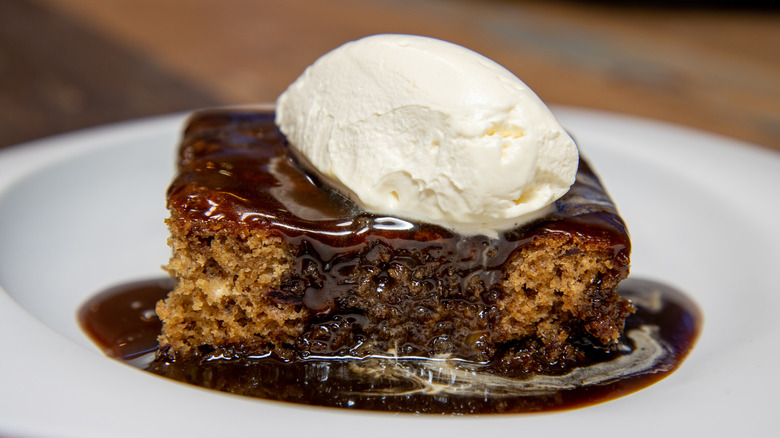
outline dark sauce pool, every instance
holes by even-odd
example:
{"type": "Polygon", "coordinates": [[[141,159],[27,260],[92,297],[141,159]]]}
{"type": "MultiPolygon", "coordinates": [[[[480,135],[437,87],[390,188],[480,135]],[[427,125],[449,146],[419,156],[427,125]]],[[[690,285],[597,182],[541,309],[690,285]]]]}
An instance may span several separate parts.
{"type": "Polygon", "coordinates": [[[491,365],[448,359],[398,358],[316,358],[287,362],[268,357],[233,359],[220,356],[205,356],[189,361],[153,360],[161,325],[154,312],[155,303],[164,297],[174,285],[170,279],[156,279],[118,286],[96,296],[84,305],[78,314],[82,327],[109,356],[166,377],[207,388],[259,398],[312,405],[381,411],[450,414],[520,413],[572,409],[611,400],[642,389],[664,378],[680,366],[698,337],[702,318],[697,306],[682,293],[668,286],[649,280],[630,278],[621,283],[619,294],[632,300],[638,311],[626,320],[626,329],[618,353],[604,356],[584,366],[576,367],[562,375],[525,375],[513,378],[491,371],[491,365]]]}

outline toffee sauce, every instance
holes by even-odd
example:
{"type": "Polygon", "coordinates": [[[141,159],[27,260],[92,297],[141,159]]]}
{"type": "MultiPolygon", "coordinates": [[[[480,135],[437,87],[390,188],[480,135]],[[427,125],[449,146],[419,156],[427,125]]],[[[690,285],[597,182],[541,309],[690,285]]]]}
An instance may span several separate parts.
{"type": "MultiPolygon", "coordinates": [[[[286,362],[272,356],[235,358],[223,349],[204,351],[190,359],[172,361],[163,354],[155,355],[161,324],[154,312],[155,305],[174,285],[171,280],[157,279],[119,286],[96,296],[82,307],[79,317],[82,327],[108,355],[159,375],[212,389],[267,399],[324,406],[398,412],[469,414],[535,412],[574,408],[606,401],[638,390],[660,380],[679,366],[698,336],[701,317],[695,305],[682,294],[666,286],[646,280],[629,279],[620,284],[620,294],[634,301],[638,311],[627,318],[624,338],[619,348],[606,351],[585,343],[586,358],[558,373],[508,372],[498,363],[481,362],[477,359],[426,359],[402,352],[400,357],[335,358],[331,353],[286,362]]],[[[543,219],[504,233],[495,240],[482,236],[465,238],[440,227],[403,221],[360,211],[354,203],[331,190],[326,190],[299,166],[273,122],[273,111],[216,110],[197,113],[189,121],[180,150],[178,173],[168,190],[168,204],[173,220],[207,234],[215,228],[241,233],[258,227],[271,229],[293,245],[311,249],[301,255],[328,263],[328,269],[335,270],[370,238],[393,247],[399,242],[421,254],[433,247],[450,254],[476,254],[458,261],[453,278],[464,280],[475,272],[486,289],[498,281],[499,268],[514,250],[546,233],[595,236],[614,252],[615,267],[602,281],[616,281],[628,274],[629,237],[624,223],[587,163],[581,160],[576,183],[543,219]]],[[[342,297],[338,284],[308,289],[324,293],[278,294],[278,299],[299,300],[325,322],[340,315],[337,304],[342,297]]],[[[470,283],[460,283],[452,291],[468,291],[470,283]]],[[[443,281],[440,273],[434,272],[431,277],[443,281]]],[[[437,253],[422,259],[445,257],[437,253]]]]}
{"type": "Polygon", "coordinates": [[[523,413],[578,408],[611,400],[640,390],[664,378],[678,368],[694,345],[700,330],[702,318],[698,307],[682,293],[673,288],[650,280],[630,278],[621,283],[619,293],[632,301],[638,310],[626,320],[625,334],[616,354],[603,356],[587,365],[573,368],[563,375],[535,375],[508,377],[497,373],[487,364],[449,359],[397,358],[315,358],[286,362],[269,357],[237,359],[206,355],[192,360],[171,362],[153,359],[161,324],[154,314],[155,302],[165,297],[174,284],[170,279],[156,279],[118,286],[97,295],[81,308],[79,318],[82,327],[109,356],[166,377],[207,388],[258,398],[322,406],[381,411],[420,413],[461,414],[523,413]]]}
{"type": "Polygon", "coordinates": [[[204,230],[207,235],[218,229],[237,233],[256,228],[273,230],[293,246],[305,242],[313,247],[323,260],[330,260],[371,239],[423,246],[432,243],[458,249],[465,244],[476,247],[489,243],[500,254],[492,257],[502,264],[511,251],[545,233],[584,234],[603,240],[614,252],[621,273],[627,273],[630,242],[627,229],[611,200],[588,163],[580,159],[575,185],[540,219],[502,232],[497,240],[482,236],[462,236],[442,227],[363,211],[356,203],[330,188],[313,173],[305,170],[274,123],[274,111],[226,109],[196,111],[189,119],[179,151],[177,174],[167,190],[167,207],[173,213],[170,220],[192,225],[190,231],[194,236],[204,230]]]}

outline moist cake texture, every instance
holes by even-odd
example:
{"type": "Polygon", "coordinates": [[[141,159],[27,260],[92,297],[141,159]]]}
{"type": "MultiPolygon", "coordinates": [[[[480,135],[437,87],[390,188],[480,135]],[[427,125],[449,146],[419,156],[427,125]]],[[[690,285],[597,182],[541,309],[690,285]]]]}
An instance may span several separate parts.
{"type": "Polygon", "coordinates": [[[403,356],[448,357],[495,364],[498,370],[523,372],[565,369],[592,350],[608,350],[616,347],[632,304],[616,293],[617,284],[628,275],[630,246],[627,230],[615,207],[587,163],[581,160],[575,184],[543,218],[499,234],[499,238],[460,235],[438,226],[367,213],[346,198],[319,183],[296,163],[282,134],[276,129],[272,110],[205,110],[190,117],[179,152],[178,172],[168,191],[171,258],[166,268],[178,285],[156,308],[163,325],[158,356],[169,359],[219,353],[226,357],[272,356],[284,360],[323,356],[403,356]]]}

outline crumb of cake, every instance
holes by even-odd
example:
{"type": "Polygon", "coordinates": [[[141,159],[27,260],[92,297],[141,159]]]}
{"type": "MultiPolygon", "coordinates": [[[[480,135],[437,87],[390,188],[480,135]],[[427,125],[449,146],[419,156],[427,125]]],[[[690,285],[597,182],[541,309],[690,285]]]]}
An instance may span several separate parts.
{"type": "MultiPolygon", "coordinates": [[[[284,295],[279,289],[282,275],[292,267],[293,255],[280,238],[261,234],[238,236],[221,231],[206,237],[173,232],[169,242],[174,252],[166,268],[178,281],[177,288],[164,300],[159,303],[156,310],[159,317],[166,322],[159,343],[174,352],[182,353],[207,345],[258,344],[258,349],[273,349],[274,345],[292,344],[303,331],[306,313],[299,298],[284,295]]],[[[171,219],[170,226],[173,231],[175,220],[171,219]]]]}

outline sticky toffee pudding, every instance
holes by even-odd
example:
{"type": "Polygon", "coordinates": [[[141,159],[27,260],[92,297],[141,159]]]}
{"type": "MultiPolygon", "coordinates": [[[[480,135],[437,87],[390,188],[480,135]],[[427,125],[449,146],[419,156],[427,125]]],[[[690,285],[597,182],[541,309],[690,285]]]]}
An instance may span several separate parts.
{"type": "Polygon", "coordinates": [[[577,407],[618,397],[659,380],[679,366],[697,336],[700,317],[695,306],[680,293],[661,284],[640,280],[621,281],[628,275],[630,242],[627,230],[615,207],[586,161],[581,161],[576,183],[546,216],[501,234],[498,238],[459,234],[437,226],[367,213],[341,195],[323,186],[295,161],[269,110],[228,109],[197,112],[189,120],[180,150],[178,173],[168,191],[172,255],[167,269],[172,278],[125,285],[96,296],[81,309],[81,324],[108,355],[170,378],[231,393],[298,403],[385,411],[464,414],[543,411],[577,407]]]}
{"type": "Polygon", "coordinates": [[[546,217],[506,232],[495,239],[480,235],[464,236],[437,226],[366,213],[350,201],[316,182],[296,162],[274,124],[272,112],[204,111],[193,116],[183,138],[178,175],[167,192],[173,255],[166,269],[178,281],[175,289],[156,309],[163,323],[159,355],[174,358],[217,349],[230,356],[274,355],[284,361],[318,356],[397,356],[450,357],[482,363],[523,351],[533,352],[520,371],[544,369],[577,360],[581,344],[614,349],[633,305],[616,293],[617,284],[628,275],[630,243],[624,223],[588,165],[582,161],[577,182],[546,217]]]}

